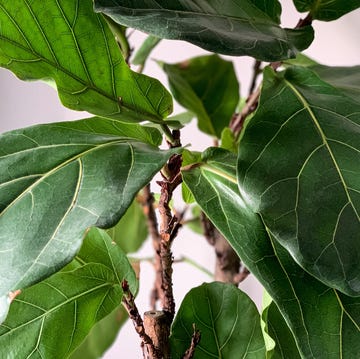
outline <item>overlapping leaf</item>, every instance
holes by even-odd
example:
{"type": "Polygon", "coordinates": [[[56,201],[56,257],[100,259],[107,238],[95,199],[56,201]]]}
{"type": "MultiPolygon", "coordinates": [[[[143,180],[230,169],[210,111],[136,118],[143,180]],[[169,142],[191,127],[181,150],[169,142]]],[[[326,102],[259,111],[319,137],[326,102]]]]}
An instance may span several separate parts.
{"type": "Polygon", "coordinates": [[[284,61],[284,66],[302,66],[309,67],[313,71],[323,80],[340,90],[346,95],[352,98],[357,101],[360,101],[360,66],[353,66],[349,67],[341,66],[329,66],[323,65],[318,63],[312,59],[302,54],[298,54],[296,58],[284,61]]]}
{"type": "Polygon", "coordinates": [[[359,354],[360,346],[360,299],[346,296],[326,286],[308,274],[297,265],[285,249],[272,237],[267,237],[265,233],[261,232],[261,219],[255,214],[251,215],[248,205],[250,199],[245,192],[240,192],[236,185],[236,165],[230,155],[227,161],[224,156],[219,157],[216,153],[205,161],[184,170],[183,175],[185,182],[191,190],[196,200],[210,219],[228,240],[237,252],[246,266],[261,282],[277,304],[292,332],[299,348],[302,357],[307,358],[351,359],[359,354]],[[248,225],[250,220],[254,222],[252,226],[248,225]]]}
{"type": "Polygon", "coordinates": [[[280,24],[281,6],[281,5],[278,0],[251,0],[252,3],[258,8],[268,15],[271,19],[278,24],[280,24]]]}
{"type": "Polygon", "coordinates": [[[265,346],[260,325],[260,317],[255,305],[248,296],[233,285],[216,282],[208,284],[204,284],[191,290],[185,297],[172,326],[171,343],[172,357],[180,359],[189,347],[194,326],[201,334],[201,341],[196,347],[194,358],[244,358],[263,359],[265,355],[265,346]]]}
{"type": "Polygon", "coordinates": [[[200,130],[215,137],[220,138],[222,131],[229,123],[239,101],[239,87],[234,68],[232,63],[224,60],[216,55],[208,55],[195,58],[176,64],[161,64],[168,77],[170,88],[176,100],[187,109],[196,114],[198,121],[198,126],[200,130]]]}
{"type": "Polygon", "coordinates": [[[104,318],[94,325],[91,331],[84,341],[75,350],[70,357],[70,359],[98,359],[104,356],[105,352],[112,346],[120,330],[128,318],[126,310],[121,303],[116,309],[104,318]]]}
{"type": "Polygon", "coordinates": [[[101,15],[93,13],[92,0],[47,0],[46,7],[42,1],[14,0],[15,1],[0,0],[0,20],[1,24],[0,43],[0,66],[10,69],[23,80],[44,79],[56,83],[60,98],[63,104],[71,109],[88,111],[94,114],[116,119],[139,122],[145,120],[159,122],[171,112],[172,102],[170,95],[158,81],[131,71],[123,58],[113,35],[101,15]]]}
{"type": "MultiPolygon", "coordinates": [[[[8,292],[34,283],[52,274],[71,260],[80,247],[85,229],[93,225],[107,228],[117,223],[132,201],[135,195],[153,176],[162,166],[173,152],[169,151],[161,151],[136,139],[137,132],[143,139],[145,130],[141,130],[139,125],[125,125],[113,120],[97,118],[75,122],[36,126],[6,133],[0,136],[0,166],[4,169],[0,175],[0,296],[5,296],[8,292]],[[129,132],[134,139],[125,137],[129,132]]],[[[155,141],[159,131],[148,129],[155,141]]]]}
{"type": "Polygon", "coordinates": [[[239,152],[238,172],[240,188],[251,198],[251,206],[255,212],[260,214],[273,235],[306,270],[325,283],[349,295],[360,295],[360,224],[359,220],[360,206],[360,105],[320,79],[317,75],[307,68],[288,68],[284,73],[276,75],[269,68],[265,73],[265,81],[260,105],[256,114],[247,127],[240,143],[239,152]]]}
{"type": "Polygon", "coordinates": [[[302,12],[309,11],[314,19],[322,20],[327,21],[335,20],[340,17],[347,13],[352,11],[360,7],[360,1],[358,0],[320,0],[293,0],[294,3],[298,11],[302,12]]]}
{"type": "Polygon", "coordinates": [[[185,0],[173,1],[162,0],[154,2],[150,0],[95,0],[95,9],[108,15],[121,24],[147,32],[161,38],[184,40],[192,43],[212,52],[230,55],[248,55],[261,60],[272,61],[294,57],[296,53],[308,47],[313,39],[313,31],[311,27],[293,30],[289,29],[283,29],[277,25],[279,11],[277,2],[272,1],[268,6],[261,1],[255,0],[229,0],[225,2],[221,2],[214,0],[198,0],[190,2],[185,0]]]}
{"type": "Polygon", "coordinates": [[[346,67],[339,67],[327,66],[318,64],[310,67],[310,69],[316,73],[323,80],[340,90],[346,95],[350,97],[356,101],[360,102],[360,66],[346,67]]]}
{"type": "MultiPolygon", "coordinates": [[[[264,330],[272,339],[275,345],[272,349],[268,351],[268,357],[272,359],[286,359],[290,358],[295,359],[301,359],[296,343],[292,334],[284,319],[275,303],[271,299],[263,309],[262,316],[265,326],[264,330]]],[[[269,297],[267,293],[265,295],[269,297]]]]}
{"type": "Polygon", "coordinates": [[[120,304],[122,296],[121,282],[125,277],[134,292],[138,289],[135,275],[125,255],[117,246],[112,244],[111,238],[102,231],[94,228],[89,233],[80,252],[74,270],[58,272],[44,281],[24,290],[22,294],[16,298],[11,306],[8,318],[0,327],[0,356],[6,358],[32,358],[39,357],[64,359],[79,345],[95,323],[111,312],[120,304]]]}

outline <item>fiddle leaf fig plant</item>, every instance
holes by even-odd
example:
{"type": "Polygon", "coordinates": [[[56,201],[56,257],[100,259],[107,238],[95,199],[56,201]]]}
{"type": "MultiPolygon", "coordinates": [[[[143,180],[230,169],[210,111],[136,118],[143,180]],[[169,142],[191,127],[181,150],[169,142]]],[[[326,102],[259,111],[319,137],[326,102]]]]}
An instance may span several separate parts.
{"type": "Polygon", "coordinates": [[[301,53],[317,40],[312,21],[333,21],[360,7],[360,1],[293,1],[297,11],[307,13],[292,29],[281,26],[282,7],[278,0],[177,1],[125,0],[0,0],[0,64],[24,81],[42,80],[55,88],[64,107],[92,114],[79,121],[40,124],[0,134],[0,358],[100,358],[108,350],[127,317],[134,323],[143,358],[235,358],[266,359],[272,358],[353,359],[360,353],[360,67],[332,67],[320,64],[301,53]],[[190,289],[178,307],[173,294],[173,242],[179,240],[181,226],[187,226],[205,237],[216,253],[215,280],[190,289]],[[149,56],[162,39],[184,40],[212,53],[173,63],[157,61],[169,80],[169,90],[158,80],[141,73],[149,56]],[[135,301],[139,286],[137,250],[151,237],[155,278],[148,312],[140,313],[135,301]],[[194,118],[200,132],[212,138],[214,145],[200,152],[182,144],[181,130],[194,118]],[[250,91],[246,99],[240,96],[240,84],[232,63],[240,56],[251,56],[255,61],[250,91]],[[237,287],[251,272],[265,288],[266,303],[260,314],[251,298],[237,287]],[[150,34],[136,54],[129,35],[134,29],[150,34]],[[173,192],[182,187],[183,204],[173,200],[173,192]],[[174,99],[186,110],[171,116],[174,99]]]}

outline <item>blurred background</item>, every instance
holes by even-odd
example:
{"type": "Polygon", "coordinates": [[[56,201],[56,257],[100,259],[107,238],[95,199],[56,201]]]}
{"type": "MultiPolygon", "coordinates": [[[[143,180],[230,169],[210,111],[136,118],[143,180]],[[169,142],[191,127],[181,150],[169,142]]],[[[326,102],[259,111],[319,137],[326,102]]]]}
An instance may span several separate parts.
{"type": "MultiPolygon", "coordinates": [[[[61,104],[54,89],[41,82],[26,83],[20,81],[8,71],[0,68],[0,132],[3,132],[40,123],[67,121],[88,117],[88,114],[65,109],[61,104]]],[[[328,23],[317,21],[313,23],[315,30],[315,40],[305,54],[325,65],[351,66],[360,64],[360,42],[358,38],[360,31],[360,9],[335,21],[328,23]]],[[[185,228],[181,230],[173,246],[173,254],[175,259],[185,257],[212,271],[215,263],[214,252],[203,237],[197,235],[185,228]]],[[[178,307],[186,293],[193,287],[211,281],[211,277],[187,263],[176,263],[174,267],[174,292],[178,307]]],[[[184,42],[163,40],[151,54],[151,58],[170,63],[176,63],[197,56],[207,54],[204,50],[184,42]]],[[[122,329],[115,343],[104,356],[105,359],[126,358],[141,358],[140,341],[133,328],[132,324],[129,320],[122,329]]],[[[149,310],[149,293],[153,286],[154,274],[152,265],[144,260],[141,264],[140,277],[140,292],[136,300],[140,313],[149,310]]],[[[212,139],[200,133],[197,129],[196,122],[194,121],[182,130],[182,144],[192,144],[189,149],[201,151],[212,145],[212,139]]],[[[245,57],[241,58],[224,57],[234,62],[241,90],[241,96],[246,97],[248,93],[254,59],[245,57]]],[[[240,286],[254,301],[260,310],[263,290],[258,282],[250,275],[240,286]]],[[[283,27],[294,27],[300,18],[291,1],[281,1],[283,9],[282,22],[283,27]]],[[[149,59],[143,73],[159,79],[167,87],[166,77],[156,62],[149,59]]],[[[136,30],[130,37],[130,44],[137,49],[146,36],[136,30]]],[[[146,258],[153,255],[151,243],[147,241],[135,257],[146,258]]],[[[183,205],[176,200],[181,198],[181,194],[177,193],[175,197],[175,207],[181,211],[183,205]]],[[[181,112],[181,107],[175,104],[174,114],[181,112]]],[[[158,193],[159,187],[154,183],[151,190],[158,193]]]]}

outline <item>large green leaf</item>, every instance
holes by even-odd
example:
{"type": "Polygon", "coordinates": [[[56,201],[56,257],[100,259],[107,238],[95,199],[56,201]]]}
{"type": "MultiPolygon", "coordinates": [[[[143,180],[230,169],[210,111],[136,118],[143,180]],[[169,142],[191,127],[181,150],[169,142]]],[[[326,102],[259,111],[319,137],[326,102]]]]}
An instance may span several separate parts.
{"type": "MultiPolygon", "coordinates": [[[[161,151],[138,140],[125,137],[128,129],[133,137],[137,132],[138,125],[125,125],[117,121],[98,118],[73,122],[36,126],[6,133],[0,136],[0,226],[0,297],[6,296],[8,292],[34,283],[52,274],[71,260],[80,247],[85,229],[93,225],[107,228],[115,225],[131,203],[136,194],[165,163],[173,151],[161,151]]],[[[149,132],[156,134],[156,129],[149,132]]]]}
{"type": "Polygon", "coordinates": [[[234,113],[239,100],[239,87],[234,68],[232,63],[224,60],[216,55],[208,55],[195,58],[176,64],[161,64],[168,77],[170,88],[176,100],[185,108],[196,114],[198,121],[198,126],[200,130],[215,137],[220,138],[222,131],[229,123],[234,113]]]}
{"type": "Polygon", "coordinates": [[[228,240],[239,255],[246,266],[260,281],[277,304],[293,334],[303,358],[351,359],[357,356],[360,351],[360,299],[346,296],[326,286],[308,274],[297,265],[287,251],[272,238],[261,232],[261,219],[254,213],[252,217],[247,205],[249,198],[245,193],[240,194],[239,190],[236,185],[236,166],[232,158],[219,157],[216,153],[204,162],[183,171],[183,177],[198,203],[209,218],[228,240]],[[251,220],[254,226],[248,225],[251,220]]]}
{"type": "Polygon", "coordinates": [[[10,69],[23,80],[43,79],[56,83],[60,98],[64,105],[74,110],[83,110],[106,117],[137,122],[148,120],[159,123],[172,111],[172,101],[168,92],[158,81],[131,71],[123,58],[113,35],[101,15],[93,13],[92,0],[47,0],[45,7],[43,1],[13,0],[15,1],[0,0],[0,20],[1,24],[0,43],[0,66],[10,69]]]}
{"type": "Polygon", "coordinates": [[[249,0],[220,2],[215,0],[196,0],[191,2],[183,0],[172,1],[160,0],[155,2],[151,0],[95,0],[95,10],[105,13],[121,24],[139,29],[161,38],[177,39],[187,41],[213,52],[230,55],[248,55],[264,61],[275,61],[292,57],[298,52],[308,47],[313,39],[313,31],[310,26],[300,29],[293,30],[289,29],[283,29],[270,17],[274,17],[273,11],[270,16],[261,10],[265,10],[264,4],[259,7],[255,6],[262,1],[249,0]]]}
{"type": "Polygon", "coordinates": [[[196,347],[194,358],[222,358],[226,359],[237,358],[250,358],[263,359],[265,355],[265,346],[260,324],[260,317],[255,305],[247,295],[231,284],[215,282],[209,284],[205,284],[193,289],[185,296],[172,326],[170,339],[171,345],[172,357],[180,359],[189,347],[194,326],[201,334],[201,341],[196,347]]]}
{"type": "Polygon", "coordinates": [[[360,7],[360,1],[358,0],[320,0],[293,0],[296,7],[298,11],[302,12],[309,11],[314,19],[329,21],[337,19],[347,13],[360,7]]]}
{"type": "Polygon", "coordinates": [[[121,283],[125,278],[134,292],[138,289],[136,277],[125,255],[118,246],[112,244],[111,238],[99,229],[92,228],[87,236],[76,261],[80,263],[75,270],[58,272],[44,281],[24,290],[12,303],[7,320],[0,327],[0,356],[5,358],[36,358],[40,357],[64,359],[79,345],[95,323],[114,310],[121,302],[122,294],[121,283]]]}
{"type": "Polygon", "coordinates": [[[277,240],[288,250],[298,263],[313,275],[325,283],[349,295],[360,296],[360,224],[359,220],[360,206],[360,143],[359,138],[360,104],[321,80],[315,73],[305,67],[294,67],[276,75],[269,67],[266,71],[259,109],[246,128],[240,143],[239,152],[238,172],[240,188],[250,197],[251,206],[255,212],[260,213],[266,225],[277,240]]]}

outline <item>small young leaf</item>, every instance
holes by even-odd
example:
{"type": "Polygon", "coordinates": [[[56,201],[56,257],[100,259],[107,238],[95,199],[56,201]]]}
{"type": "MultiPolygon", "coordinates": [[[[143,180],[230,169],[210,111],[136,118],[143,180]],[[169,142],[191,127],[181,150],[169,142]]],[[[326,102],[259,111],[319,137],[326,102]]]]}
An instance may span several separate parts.
{"type": "Polygon", "coordinates": [[[233,132],[230,128],[226,127],[225,127],[222,132],[221,137],[221,148],[225,149],[232,152],[236,154],[238,150],[238,144],[236,140],[233,132]]]}
{"type": "Polygon", "coordinates": [[[265,61],[276,61],[296,56],[297,52],[305,49],[310,45],[313,39],[313,29],[309,26],[298,29],[284,29],[278,26],[279,6],[278,2],[274,0],[269,0],[269,5],[260,0],[241,0],[241,5],[236,0],[228,0],[222,3],[216,0],[178,1],[159,0],[155,2],[146,0],[134,0],[130,2],[125,0],[95,0],[95,10],[106,14],[119,23],[154,35],[161,38],[184,40],[190,42],[214,53],[238,56],[247,55],[265,61]]]}
{"type": "Polygon", "coordinates": [[[303,12],[309,11],[314,19],[326,21],[330,21],[335,20],[347,13],[352,11],[360,7],[360,3],[359,0],[330,0],[293,0],[296,7],[298,11],[303,12]]]}
{"type": "Polygon", "coordinates": [[[75,110],[82,110],[105,117],[133,122],[149,121],[159,123],[172,112],[172,98],[159,81],[131,71],[124,59],[110,29],[102,16],[94,13],[92,0],[67,0],[47,1],[46,6],[40,1],[15,0],[10,2],[6,0],[0,0],[0,21],[2,30],[0,36],[0,65],[10,70],[23,80],[46,79],[55,82],[61,101],[65,106],[75,110]]]}
{"type": "Polygon", "coordinates": [[[233,64],[220,58],[218,55],[211,55],[194,58],[177,64],[161,64],[168,77],[170,88],[176,100],[183,106],[195,114],[198,119],[198,126],[200,130],[212,136],[220,138],[222,131],[229,123],[237,105],[239,98],[239,86],[234,69],[233,64]]]}
{"type": "Polygon", "coordinates": [[[247,295],[234,286],[229,284],[214,282],[194,288],[185,296],[172,326],[170,339],[172,355],[175,358],[181,358],[190,345],[191,336],[193,332],[193,325],[201,334],[201,340],[195,351],[195,358],[203,359],[208,358],[238,358],[261,359],[265,358],[265,347],[260,325],[260,317],[255,305],[247,295]]]}

